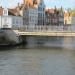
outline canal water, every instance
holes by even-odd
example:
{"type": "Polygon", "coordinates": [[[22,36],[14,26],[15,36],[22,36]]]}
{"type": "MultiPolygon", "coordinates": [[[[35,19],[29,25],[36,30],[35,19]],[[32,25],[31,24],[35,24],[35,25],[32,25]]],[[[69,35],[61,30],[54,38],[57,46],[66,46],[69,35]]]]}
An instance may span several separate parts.
{"type": "Polygon", "coordinates": [[[23,45],[17,47],[11,48],[3,48],[1,49],[0,47],[0,75],[75,75],[75,38],[73,37],[67,37],[61,38],[63,37],[58,38],[60,37],[55,38],[51,37],[52,38],[47,38],[46,42],[45,40],[46,43],[40,42],[38,42],[36,47],[28,48],[28,44],[27,46],[23,44],[23,45]]]}

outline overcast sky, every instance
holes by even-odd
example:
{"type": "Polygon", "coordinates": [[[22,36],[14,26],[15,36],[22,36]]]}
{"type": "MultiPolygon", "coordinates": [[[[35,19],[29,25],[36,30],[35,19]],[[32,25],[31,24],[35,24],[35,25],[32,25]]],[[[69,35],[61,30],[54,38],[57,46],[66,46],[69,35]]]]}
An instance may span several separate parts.
{"type": "MultiPolygon", "coordinates": [[[[59,8],[59,7],[63,6],[65,8],[74,8],[75,6],[75,0],[44,0],[45,3],[47,8],[48,8],[52,7],[51,8],[55,7],[55,6],[59,8]]],[[[1,5],[4,7],[8,7],[6,8],[11,7],[17,6],[15,5],[19,2],[22,3],[24,1],[22,0],[0,0],[1,1],[0,4],[1,5]]]]}

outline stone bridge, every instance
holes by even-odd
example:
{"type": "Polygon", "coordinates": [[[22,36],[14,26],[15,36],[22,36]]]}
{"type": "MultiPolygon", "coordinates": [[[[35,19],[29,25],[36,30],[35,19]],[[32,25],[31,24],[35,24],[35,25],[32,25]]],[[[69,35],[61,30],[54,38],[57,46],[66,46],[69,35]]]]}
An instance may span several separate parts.
{"type": "Polygon", "coordinates": [[[31,26],[33,27],[27,26],[22,27],[18,28],[18,35],[21,36],[75,36],[75,32],[74,27],[68,26],[31,26]]]}

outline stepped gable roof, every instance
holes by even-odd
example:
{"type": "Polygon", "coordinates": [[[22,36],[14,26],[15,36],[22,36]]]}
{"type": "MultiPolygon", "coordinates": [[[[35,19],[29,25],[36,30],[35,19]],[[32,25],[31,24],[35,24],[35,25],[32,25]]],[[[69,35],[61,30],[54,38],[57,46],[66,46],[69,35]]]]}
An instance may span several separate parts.
{"type": "Polygon", "coordinates": [[[69,12],[64,12],[64,17],[69,17],[73,15],[69,12]]]}
{"type": "Polygon", "coordinates": [[[37,8],[38,6],[38,1],[36,0],[25,0],[25,5],[24,3],[25,8],[37,8]]]}
{"type": "Polygon", "coordinates": [[[65,17],[69,16],[69,13],[64,13],[64,17],[65,17]]]}
{"type": "Polygon", "coordinates": [[[28,7],[33,5],[33,1],[31,0],[26,0],[25,2],[25,6],[27,6],[28,7]]]}
{"type": "Polygon", "coordinates": [[[10,8],[8,9],[9,15],[18,16],[20,16],[19,11],[20,13],[21,8],[22,10],[24,6],[23,5],[22,3],[19,7],[19,5],[14,8],[10,8]]]}
{"type": "Polygon", "coordinates": [[[16,16],[17,14],[17,10],[15,9],[8,9],[9,16],[10,15],[16,16]]]}
{"type": "Polygon", "coordinates": [[[50,13],[54,13],[54,9],[46,9],[46,12],[50,13]]]}
{"type": "Polygon", "coordinates": [[[55,14],[53,13],[57,13],[60,12],[56,9],[50,8],[52,9],[46,9],[46,12],[48,13],[55,14]]]}

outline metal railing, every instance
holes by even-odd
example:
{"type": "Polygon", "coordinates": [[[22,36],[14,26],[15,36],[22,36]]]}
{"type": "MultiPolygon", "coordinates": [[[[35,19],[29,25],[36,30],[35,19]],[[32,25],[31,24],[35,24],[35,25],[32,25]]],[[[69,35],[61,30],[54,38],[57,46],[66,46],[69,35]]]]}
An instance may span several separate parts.
{"type": "Polygon", "coordinates": [[[43,32],[43,31],[47,32],[56,31],[62,31],[75,32],[75,26],[68,25],[66,26],[67,25],[55,26],[56,25],[53,26],[49,25],[51,26],[43,25],[45,26],[41,25],[40,26],[38,25],[33,25],[29,26],[27,25],[23,25],[25,26],[13,27],[13,29],[18,29],[20,31],[25,31],[34,32],[35,30],[35,32],[39,31],[43,32]]]}

